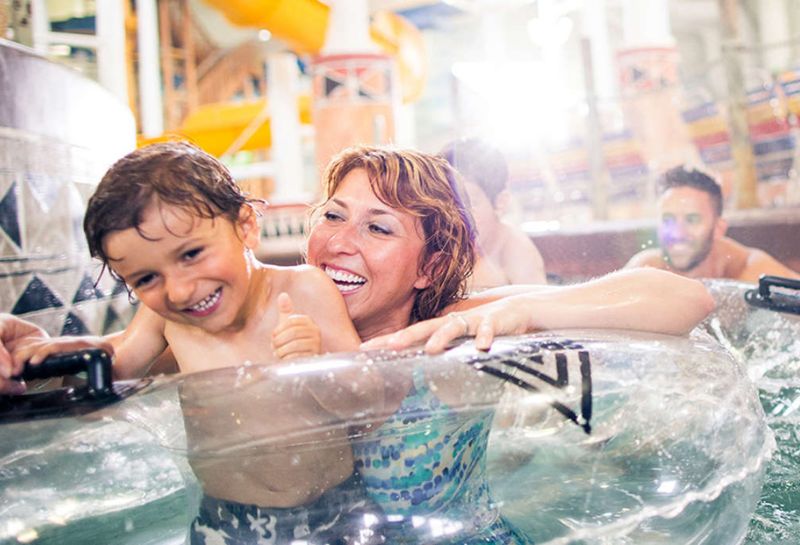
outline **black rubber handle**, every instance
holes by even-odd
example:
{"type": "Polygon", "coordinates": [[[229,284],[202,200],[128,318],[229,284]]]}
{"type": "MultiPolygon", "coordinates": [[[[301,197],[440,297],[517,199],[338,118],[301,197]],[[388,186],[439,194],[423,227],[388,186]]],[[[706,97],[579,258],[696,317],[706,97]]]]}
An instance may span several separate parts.
{"type": "Polygon", "coordinates": [[[50,356],[37,365],[26,364],[22,374],[14,378],[23,380],[40,379],[76,374],[82,372],[86,372],[88,393],[93,397],[98,398],[109,396],[114,394],[112,387],[112,361],[108,353],[101,349],[87,349],[81,351],[61,353],[50,356]]]}
{"type": "Polygon", "coordinates": [[[772,296],[770,289],[773,287],[778,287],[796,290],[800,290],[800,280],[776,276],[766,275],[761,275],[759,279],[759,295],[763,298],[768,300],[772,296]]]}
{"type": "Polygon", "coordinates": [[[757,289],[751,289],[746,291],[744,295],[745,301],[751,305],[757,307],[779,312],[796,314],[800,314],[800,280],[775,276],[763,275],[759,279],[759,284],[757,289]],[[788,293],[784,291],[771,292],[771,288],[780,288],[784,290],[794,290],[798,293],[788,293]]]}

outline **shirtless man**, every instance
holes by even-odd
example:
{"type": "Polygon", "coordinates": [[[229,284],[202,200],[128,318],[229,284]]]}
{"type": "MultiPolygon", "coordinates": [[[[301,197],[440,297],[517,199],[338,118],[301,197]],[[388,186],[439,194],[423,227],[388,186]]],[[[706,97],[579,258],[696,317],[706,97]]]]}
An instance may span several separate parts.
{"type": "Polygon", "coordinates": [[[544,263],[540,253],[534,244],[524,232],[501,221],[500,216],[507,205],[511,196],[507,188],[509,174],[505,159],[500,151],[483,141],[474,138],[454,141],[446,145],[439,154],[447,160],[463,177],[464,187],[469,198],[477,230],[476,248],[477,257],[470,285],[471,291],[510,284],[546,284],[544,263]]]}
{"type": "Polygon", "coordinates": [[[722,217],[722,195],[720,186],[712,177],[700,171],[679,166],[666,171],[659,180],[660,197],[658,203],[660,218],[658,228],[660,247],[643,250],[630,259],[625,268],[648,266],[667,270],[693,278],[726,278],[745,282],[756,283],[760,275],[774,275],[800,279],[796,272],[786,267],[764,251],[746,246],[726,236],[727,223],[722,217]]]}

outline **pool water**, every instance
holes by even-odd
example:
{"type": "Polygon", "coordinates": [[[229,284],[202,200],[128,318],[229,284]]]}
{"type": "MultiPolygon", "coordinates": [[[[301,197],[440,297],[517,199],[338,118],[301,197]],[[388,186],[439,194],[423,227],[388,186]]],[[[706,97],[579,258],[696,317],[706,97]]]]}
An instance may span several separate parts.
{"type": "Polygon", "coordinates": [[[797,545],[800,541],[800,317],[751,307],[744,300],[744,292],[753,286],[725,281],[712,281],[708,285],[717,303],[717,309],[707,322],[708,329],[739,359],[745,362],[751,379],[756,384],[767,421],[775,436],[777,447],[768,466],[760,500],[748,529],[745,545],[797,545]]]}

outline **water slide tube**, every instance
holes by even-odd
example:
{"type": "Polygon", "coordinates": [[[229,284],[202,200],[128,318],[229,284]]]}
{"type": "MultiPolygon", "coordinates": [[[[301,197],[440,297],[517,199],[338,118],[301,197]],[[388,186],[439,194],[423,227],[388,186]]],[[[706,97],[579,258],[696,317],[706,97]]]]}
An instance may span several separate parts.
{"type": "Polygon", "coordinates": [[[113,384],[122,398],[101,408],[84,406],[56,418],[30,418],[35,401],[0,401],[0,542],[73,543],[144,543],[156,535],[161,542],[182,543],[198,504],[201,485],[192,467],[220,465],[227,478],[250,461],[263,467],[265,483],[285,475],[282,466],[329,448],[351,449],[369,499],[362,535],[382,535],[387,543],[464,544],[495,543],[552,545],[622,543],[741,543],[760,493],[763,471],[775,445],[759,400],[743,366],[703,330],[681,338],[620,331],[585,330],[500,338],[488,354],[465,342],[434,358],[415,351],[337,354],[262,366],[256,364],[187,375],[113,384]],[[345,422],[321,410],[308,420],[285,415],[308,414],[308,383],[336,385],[339,372],[376,370],[391,384],[412,383],[414,393],[390,416],[366,411],[345,422]]]}
{"type": "MultiPolygon", "coordinates": [[[[328,5],[318,0],[203,0],[222,13],[232,24],[268,29],[276,37],[287,43],[298,54],[314,54],[319,52],[324,44],[330,9],[328,5]]],[[[265,106],[265,98],[255,102],[210,104],[200,107],[187,118],[178,133],[190,139],[208,152],[218,156],[226,152],[243,131],[260,115],[264,120],[253,133],[238,149],[245,150],[269,148],[270,142],[269,118],[262,116],[265,106]]],[[[383,11],[374,15],[369,34],[383,52],[397,59],[400,84],[404,102],[414,102],[422,93],[427,75],[427,61],[423,39],[414,25],[394,13],[383,11]]],[[[309,97],[300,97],[298,106],[301,123],[311,123],[311,102],[309,97]]]]}

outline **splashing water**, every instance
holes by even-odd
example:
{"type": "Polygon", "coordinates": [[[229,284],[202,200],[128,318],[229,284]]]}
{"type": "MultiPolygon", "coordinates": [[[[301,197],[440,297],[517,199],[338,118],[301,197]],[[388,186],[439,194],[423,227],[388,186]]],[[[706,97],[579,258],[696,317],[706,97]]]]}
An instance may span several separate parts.
{"type": "Polygon", "coordinates": [[[745,302],[743,293],[754,286],[734,282],[717,280],[706,283],[717,303],[717,309],[707,320],[705,326],[738,360],[745,363],[749,375],[757,386],[760,400],[766,414],[768,423],[775,435],[777,448],[768,467],[760,501],[750,524],[745,545],[779,544],[794,545],[800,542],[800,424],[800,316],[779,313],[765,309],[752,307],[745,302]]]}

